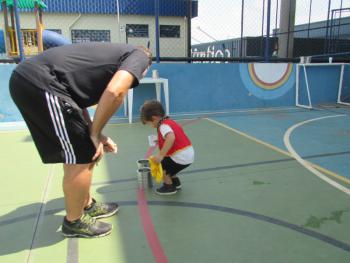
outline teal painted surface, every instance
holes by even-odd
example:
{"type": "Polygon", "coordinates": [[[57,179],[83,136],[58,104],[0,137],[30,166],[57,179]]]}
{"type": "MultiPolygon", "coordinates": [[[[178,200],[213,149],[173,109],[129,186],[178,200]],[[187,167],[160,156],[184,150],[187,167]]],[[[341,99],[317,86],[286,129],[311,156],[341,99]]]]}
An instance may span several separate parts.
{"type": "MultiPolygon", "coordinates": [[[[246,82],[249,77],[247,72],[240,69],[247,67],[247,64],[228,64],[200,63],[196,64],[178,63],[162,63],[153,65],[148,73],[149,78],[153,69],[158,69],[160,77],[169,79],[170,114],[174,115],[188,113],[199,113],[243,109],[247,109],[295,106],[295,74],[294,69],[286,83],[272,91],[265,90],[253,85],[253,82],[246,82]]],[[[316,67],[308,71],[312,97],[314,103],[325,102],[335,102],[338,90],[339,74],[339,68],[333,67],[322,68],[316,67]]],[[[8,80],[12,71],[15,66],[10,64],[4,64],[0,66],[0,85],[1,83],[0,106],[1,122],[15,121],[22,120],[14,106],[8,92],[8,80]]],[[[142,84],[134,90],[134,95],[133,115],[136,119],[139,114],[139,108],[145,100],[156,98],[155,89],[154,85],[148,84],[142,84]]],[[[344,74],[345,95],[349,89],[347,86],[350,82],[350,75],[344,74]]],[[[116,114],[116,117],[123,117],[124,113],[123,106],[116,114]]],[[[304,90],[303,78],[301,76],[301,90],[304,90]]],[[[305,94],[301,93],[301,100],[305,100],[305,94]]],[[[346,67],[346,72],[348,73],[350,67],[346,67]]],[[[164,98],[162,94],[162,102],[164,98]]]]}
{"type": "MultiPolygon", "coordinates": [[[[240,66],[245,64],[166,64],[153,64],[152,69],[158,69],[161,78],[169,78],[170,98],[170,111],[174,113],[213,111],[219,111],[235,109],[261,108],[270,107],[275,107],[290,106],[294,105],[294,85],[290,86],[289,90],[283,95],[274,99],[262,99],[253,95],[242,79],[240,70],[240,66]]],[[[290,78],[295,78],[293,73],[290,78]]]]}
{"type": "Polygon", "coordinates": [[[0,64],[0,122],[10,122],[19,121],[23,120],[19,112],[13,102],[10,96],[9,91],[9,80],[12,72],[16,65],[14,64],[0,64]]]}
{"type": "Polygon", "coordinates": [[[213,119],[252,136],[287,152],[283,139],[284,135],[289,128],[294,125],[304,121],[316,118],[335,115],[345,115],[341,117],[326,119],[317,121],[303,125],[294,130],[290,138],[290,142],[294,149],[300,156],[308,161],[319,165],[342,176],[350,179],[350,164],[349,160],[350,156],[350,109],[340,108],[338,109],[328,109],[313,111],[302,109],[280,110],[265,112],[248,112],[232,114],[229,116],[221,116],[213,117],[213,119]]]}
{"type": "MultiPolygon", "coordinates": [[[[329,66],[317,67],[313,66],[311,67],[306,67],[306,71],[308,80],[311,100],[311,104],[315,106],[321,104],[331,102],[336,102],[337,98],[340,76],[340,66],[329,66]]],[[[304,71],[302,67],[300,67],[300,88],[299,90],[300,94],[300,98],[299,102],[304,105],[308,105],[308,98],[305,78],[304,71]]],[[[347,76],[344,77],[348,78],[347,76]]]]}

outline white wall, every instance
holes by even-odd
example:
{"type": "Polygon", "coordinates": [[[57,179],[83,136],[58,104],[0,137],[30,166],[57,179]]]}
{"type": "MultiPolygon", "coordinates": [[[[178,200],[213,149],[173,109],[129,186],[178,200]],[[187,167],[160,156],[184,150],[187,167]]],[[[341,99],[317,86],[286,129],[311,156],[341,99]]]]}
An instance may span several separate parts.
{"type": "MultiPolygon", "coordinates": [[[[77,29],[100,30],[110,30],[111,37],[111,41],[125,43],[126,40],[125,29],[126,24],[149,24],[149,38],[139,38],[129,37],[128,42],[132,44],[146,46],[149,40],[150,42],[150,48],[155,56],[155,18],[152,16],[139,16],[135,15],[125,16],[120,16],[119,21],[118,20],[117,15],[82,14],[59,14],[43,13],[43,21],[45,29],[61,29],[64,37],[71,39],[71,29],[77,29]]],[[[180,25],[180,38],[160,38],[160,55],[168,57],[182,57],[187,55],[187,30],[186,28],[187,24],[185,18],[179,17],[160,17],[159,22],[160,25],[180,25]]],[[[22,13],[20,16],[21,28],[26,29],[35,29],[35,20],[34,13],[22,13]]],[[[2,29],[4,29],[4,21],[2,11],[0,14],[0,24],[2,29]]]]}

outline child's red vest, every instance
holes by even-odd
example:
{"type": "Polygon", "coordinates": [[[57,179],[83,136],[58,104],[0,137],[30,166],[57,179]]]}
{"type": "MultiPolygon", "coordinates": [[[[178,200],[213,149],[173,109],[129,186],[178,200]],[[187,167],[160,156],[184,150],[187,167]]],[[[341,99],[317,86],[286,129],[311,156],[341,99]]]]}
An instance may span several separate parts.
{"type": "MultiPolygon", "coordinates": [[[[192,145],[191,142],[184,132],[181,126],[176,123],[176,122],[168,118],[163,120],[161,124],[164,124],[169,125],[174,132],[175,136],[175,140],[173,145],[170,150],[166,153],[166,156],[170,156],[176,152],[192,145]]],[[[158,135],[158,139],[159,149],[162,149],[164,142],[165,141],[160,132],[159,127],[157,130],[158,135]]]]}

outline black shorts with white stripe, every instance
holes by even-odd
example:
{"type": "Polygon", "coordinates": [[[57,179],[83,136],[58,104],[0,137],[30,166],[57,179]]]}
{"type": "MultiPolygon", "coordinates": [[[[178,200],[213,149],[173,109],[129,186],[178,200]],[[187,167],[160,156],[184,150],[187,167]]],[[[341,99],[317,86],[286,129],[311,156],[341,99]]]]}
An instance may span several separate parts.
{"type": "MultiPolygon", "coordinates": [[[[90,138],[88,123],[84,119],[82,110],[74,101],[67,97],[53,95],[53,94],[35,86],[19,74],[14,71],[10,80],[10,93],[14,101],[21,113],[28,127],[43,163],[54,163],[77,164],[91,163],[96,150],[94,145],[90,138]]],[[[54,85],[62,85],[58,83],[54,85]]]]}

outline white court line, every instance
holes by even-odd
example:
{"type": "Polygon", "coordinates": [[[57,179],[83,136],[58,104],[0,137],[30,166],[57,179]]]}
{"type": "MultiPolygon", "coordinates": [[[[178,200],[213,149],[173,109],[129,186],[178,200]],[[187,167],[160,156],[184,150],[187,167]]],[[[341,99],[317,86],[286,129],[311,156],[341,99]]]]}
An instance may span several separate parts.
{"type": "Polygon", "coordinates": [[[67,245],[67,255],[66,262],[69,263],[78,263],[79,261],[79,238],[68,238],[67,245]]]}
{"type": "Polygon", "coordinates": [[[25,262],[29,263],[33,262],[34,251],[36,248],[36,238],[38,234],[43,221],[43,217],[45,213],[45,209],[52,180],[54,173],[54,171],[55,165],[50,165],[49,170],[48,176],[43,193],[42,193],[40,209],[36,219],[33,231],[33,235],[31,244],[30,248],[28,252],[27,258],[25,262]]]}
{"type": "MultiPolygon", "coordinates": [[[[267,143],[247,134],[238,130],[209,118],[205,119],[216,124],[217,125],[232,131],[259,144],[263,145],[271,149],[289,157],[293,158],[293,157],[290,153],[290,152],[285,151],[273,145],[267,143]]],[[[350,184],[350,180],[347,178],[337,174],[311,162],[307,161],[304,162],[306,162],[313,167],[318,170],[328,175],[336,178],[341,181],[346,182],[344,183],[350,184]]]]}
{"type": "Polygon", "coordinates": [[[350,189],[347,188],[333,180],[314,168],[311,164],[300,157],[297,153],[292,146],[290,142],[290,136],[293,131],[297,128],[305,124],[316,121],[328,118],[343,117],[348,115],[338,115],[326,116],[307,120],[296,124],[290,127],[286,132],[283,139],[285,145],[292,157],[307,169],[318,177],[334,187],[349,195],[350,195],[350,189]]]}

